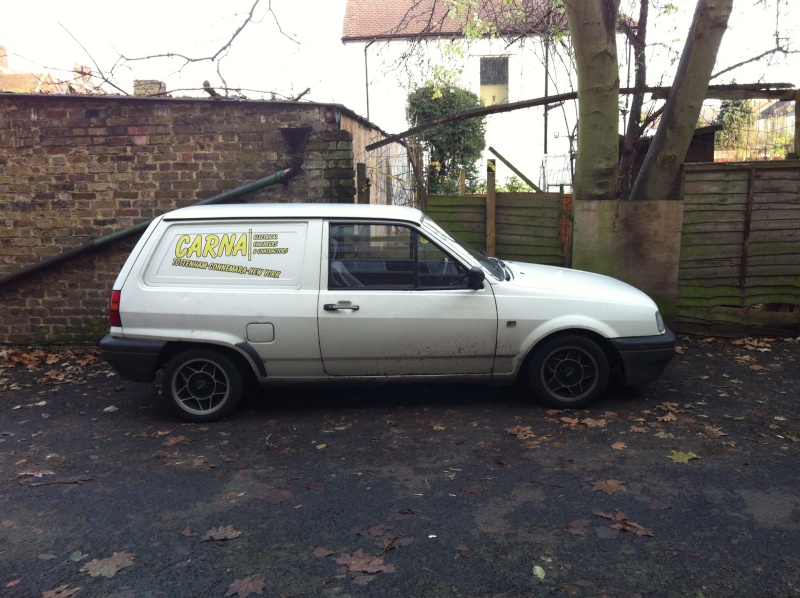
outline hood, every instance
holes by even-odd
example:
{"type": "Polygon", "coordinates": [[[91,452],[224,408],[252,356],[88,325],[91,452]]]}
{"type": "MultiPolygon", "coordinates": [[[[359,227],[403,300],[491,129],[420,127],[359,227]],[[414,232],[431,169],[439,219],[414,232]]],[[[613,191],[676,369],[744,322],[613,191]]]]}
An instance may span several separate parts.
{"type": "Polygon", "coordinates": [[[651,298],[643,292],[629,284],[608,276],[573,269],[512,261],[505,261],[506,266],[510,268],[514,278],[508,283],[525,288],[569,294],[575,293],[597,300],[607,299],[616,302],[625,302],[650,305],[656,306],[651,298]]]}

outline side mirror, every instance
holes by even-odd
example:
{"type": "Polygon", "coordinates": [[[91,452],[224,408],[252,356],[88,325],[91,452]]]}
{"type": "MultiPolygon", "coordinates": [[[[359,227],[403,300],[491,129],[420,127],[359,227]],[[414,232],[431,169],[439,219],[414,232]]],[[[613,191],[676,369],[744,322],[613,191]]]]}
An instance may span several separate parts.
{"type": "Polygon", "coordinates": [[[476,266],[472,266],[468,273],[468,288],[475,290],[479,290],[483,288],[483,283],[485,279],[485,273],[480,267],[476,266]]]}

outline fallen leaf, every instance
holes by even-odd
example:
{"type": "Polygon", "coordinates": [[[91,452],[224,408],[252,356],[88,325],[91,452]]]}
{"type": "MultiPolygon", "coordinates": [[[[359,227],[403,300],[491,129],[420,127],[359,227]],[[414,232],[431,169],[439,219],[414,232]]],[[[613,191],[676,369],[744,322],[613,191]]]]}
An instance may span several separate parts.
{"type": "Polygon", "coordinates": [[[369,573],[369,574],[395,572],[397,567],[384,564],[384,560],[382,556],[377,556],[364,552],[361,548],[355,552],[351,554],[344,554],[334,559],[336,563],[344,566],[347,571],[369,573]]]}
{"type": "Polygon", "coordinates": [[[319,450],[324,449],[328,446],[326,445],[328,444],[323,443],[315,445],[315,448],[319,450]]]}
{"type": "Polygon", "coordinates": [[[719,438],[723,436],[727,436],[729,435],[721,430],[723,429],[707,426],[704,431],[707,437],[712,438],[719,438]]]}
{"type": "Polygon", "coordinates": [[[649,432],[649,429],[645,427],[637,426],[631,426],[630,431],[636,433],[645,433],[649,432]]]}
{"type": "Polygon", "coordinates": [[[103,412],[106,413],[112,413],[118,411],[118,408],[115,406],[111,405],[103,409],[103,412]]]}
{"type": "Polygon", "coordinates": [[[576,418],[563,417],[559,419],[566,424],[570,426],[576,426],[580,423],[580,419],[576,418]]]}
{"type": "Polygon", "coordinates": [[[585,418],[580,422],[589,427],[605,427],[607,423],[605,419],[601,419],[585,418]]]}
{"type": "Polygon", "coordinates": [[[538,578],[540,580],[544,580],[545,578],[546,573],[544,569],[540,566],[539,565],[535,565],[532,570],[534,576],[538,578]]]}
{"type": "Polygon", "coordinates": [[[237,538],[241,535],[240,531],[235,529],[231,524],[227,526],[222,526],[215,528],[209,529],[202,538],[202,541],[213,541],[228,540],[237,538]]]}
{"type": "Polygon", "coordinates": [[[531,438],[535,437],[535,434],[530,426],[514,426],[516,427],[507,428],[506,432],[522,440],[531,438]]]}
{"type": "Polygon", "coordinates": [[[688,463],[690,460],[699,459],[701,458],[692,452],[685,453],[679,452],[673,450],[671,455],[668,455],[667,458],[672,460],[677,463],[688,463]]]}
{"type": "Polygon", "coordinates": [[[609,495],[611,495],[617,492],[626,492],[627,490],[624,482],[614,479],[609,480],[605,480],[594,482],[592,489],[594,491],[601,491],[609,495]]]}
{"type": "Polygon", "coordinates": [[[319,547],[313,551],[313,555],[318,558],[321,558],[333,555],[334,551],[324,547],[319,547]]]}
{"type": "Polygon", "coordinates": [[[431,426],[434,431],[442,431],[446,430],[446,427],[440,424],[434,424],[431,426]]]}
{"type": "Polygon", "coordinates": [[[173,436],[166,439],[162,442],[162,446],[167,447],[171,447],[183,442],[187,442],[187,437],[180,435],[178,436],[173,436]]]}
{"type": "Polygon", "coordinates": [[[659,422],[660,421],[665,422],[675,421],[679,418],[673,412],[669,412],[662,416],[657,418],[659,422]]]}
{"type": "Polygon", "coordinates": [[[74,588],[70,589],[68,584],[64,584],[54,589],[42,592],[42,598],[68,598],[78,593],[81,589],[81,587],[74,588]]]}
{"type": "Polygon", "coordinates": [[[619,441],[612,443],[611,447],[616,450],[622,450],[626,448],[627,448],[627,444],[623,442],[619,441]]]}
{"type": "Polygon", "coordinates": [[[240,580],[236,580],[229,585],[228,592],[224,595],[227,597],[236,595],[240,598],[246,598],[253,594],[263,594],[266,585],[264,580],[259,576],[251,576],[240,580]]]}
{"type": "Polygon", "coordinates": [[[276,489],[269,489],[266,494],[266,500],[271,504],[278,504],[282,503],[291,499],[293,495],[290,490],[276,489]]]}
{"type": "Polygon", "coordinates": [[[573,534],[580,535],[585,535],[587,532],[587,527],[591,521],[587,519],[575,519],[577,520],[570,521],[567,526],[567,531],[573,534]]]}
{"type": "Polygon", "coordinates": [[[625,513],[619,511],[613,516],[607,513],[595,510],[594,509],[593,514],[612,521],[610,528],[622,531],[628,531],[641,536],[654,536],[653,532],[635,522],[628,519],[625,513]]]}
{"type": "Polygon", "coordinates": [[[134,565],[134,555],[127,552],[115,552],[112,556],[105,559],[94,559],[82,567],[79,571],[87,573],[92,577],[99,577],[112,578],[120,570],[134,565]]]}

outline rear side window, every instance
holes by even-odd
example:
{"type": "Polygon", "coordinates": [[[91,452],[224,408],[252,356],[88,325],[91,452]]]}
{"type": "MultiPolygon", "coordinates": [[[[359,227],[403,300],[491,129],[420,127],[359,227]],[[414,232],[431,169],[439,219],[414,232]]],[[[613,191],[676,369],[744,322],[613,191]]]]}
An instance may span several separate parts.
{"type": "Polygon", "coordinates": [[[331,223],[329,233],[329,289],[345,288],[372,289],[420,290],[467,288],[467,269],[415,229],[404,225],[347,223],[331,223]]]}
{"type": "Polygon", "coordinates": [[[211,223],[206,222],[194,224],[172,223],[163,233],[145,271],[144,282],[149,285],[229,285],[299,287],[302,280],[302,267],[306,243],[307,223],[271,223],[267,222],[237,223],[223,221],[211,223]]]}

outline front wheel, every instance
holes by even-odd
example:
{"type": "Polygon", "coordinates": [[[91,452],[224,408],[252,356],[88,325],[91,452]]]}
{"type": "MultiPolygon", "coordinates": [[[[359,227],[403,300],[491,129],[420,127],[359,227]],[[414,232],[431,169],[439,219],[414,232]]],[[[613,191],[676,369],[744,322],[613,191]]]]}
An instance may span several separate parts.
{"type": "Polygon", "coordinates": [[[167,396],[174,411],[184,419],[194,422],[209,422],[219,420],[233,410],[240,401],[243,391],[243,380],[241,372],[231,360],[219,352],[208,350],[193,350],[183,352],[174,357],[164,370],[163,391],[167,396]]]}
{"type": "Polygon", "coordinates": [[[557,408],[575,408],[582,407],[596,400],[605,390],[609,380],[609,363],[604,351],[593,341],[586,337],[575,335],[563,335],[545,341],[535,351],[529,364],[528,376],[534,396],[544,403],[557,408]]]}

